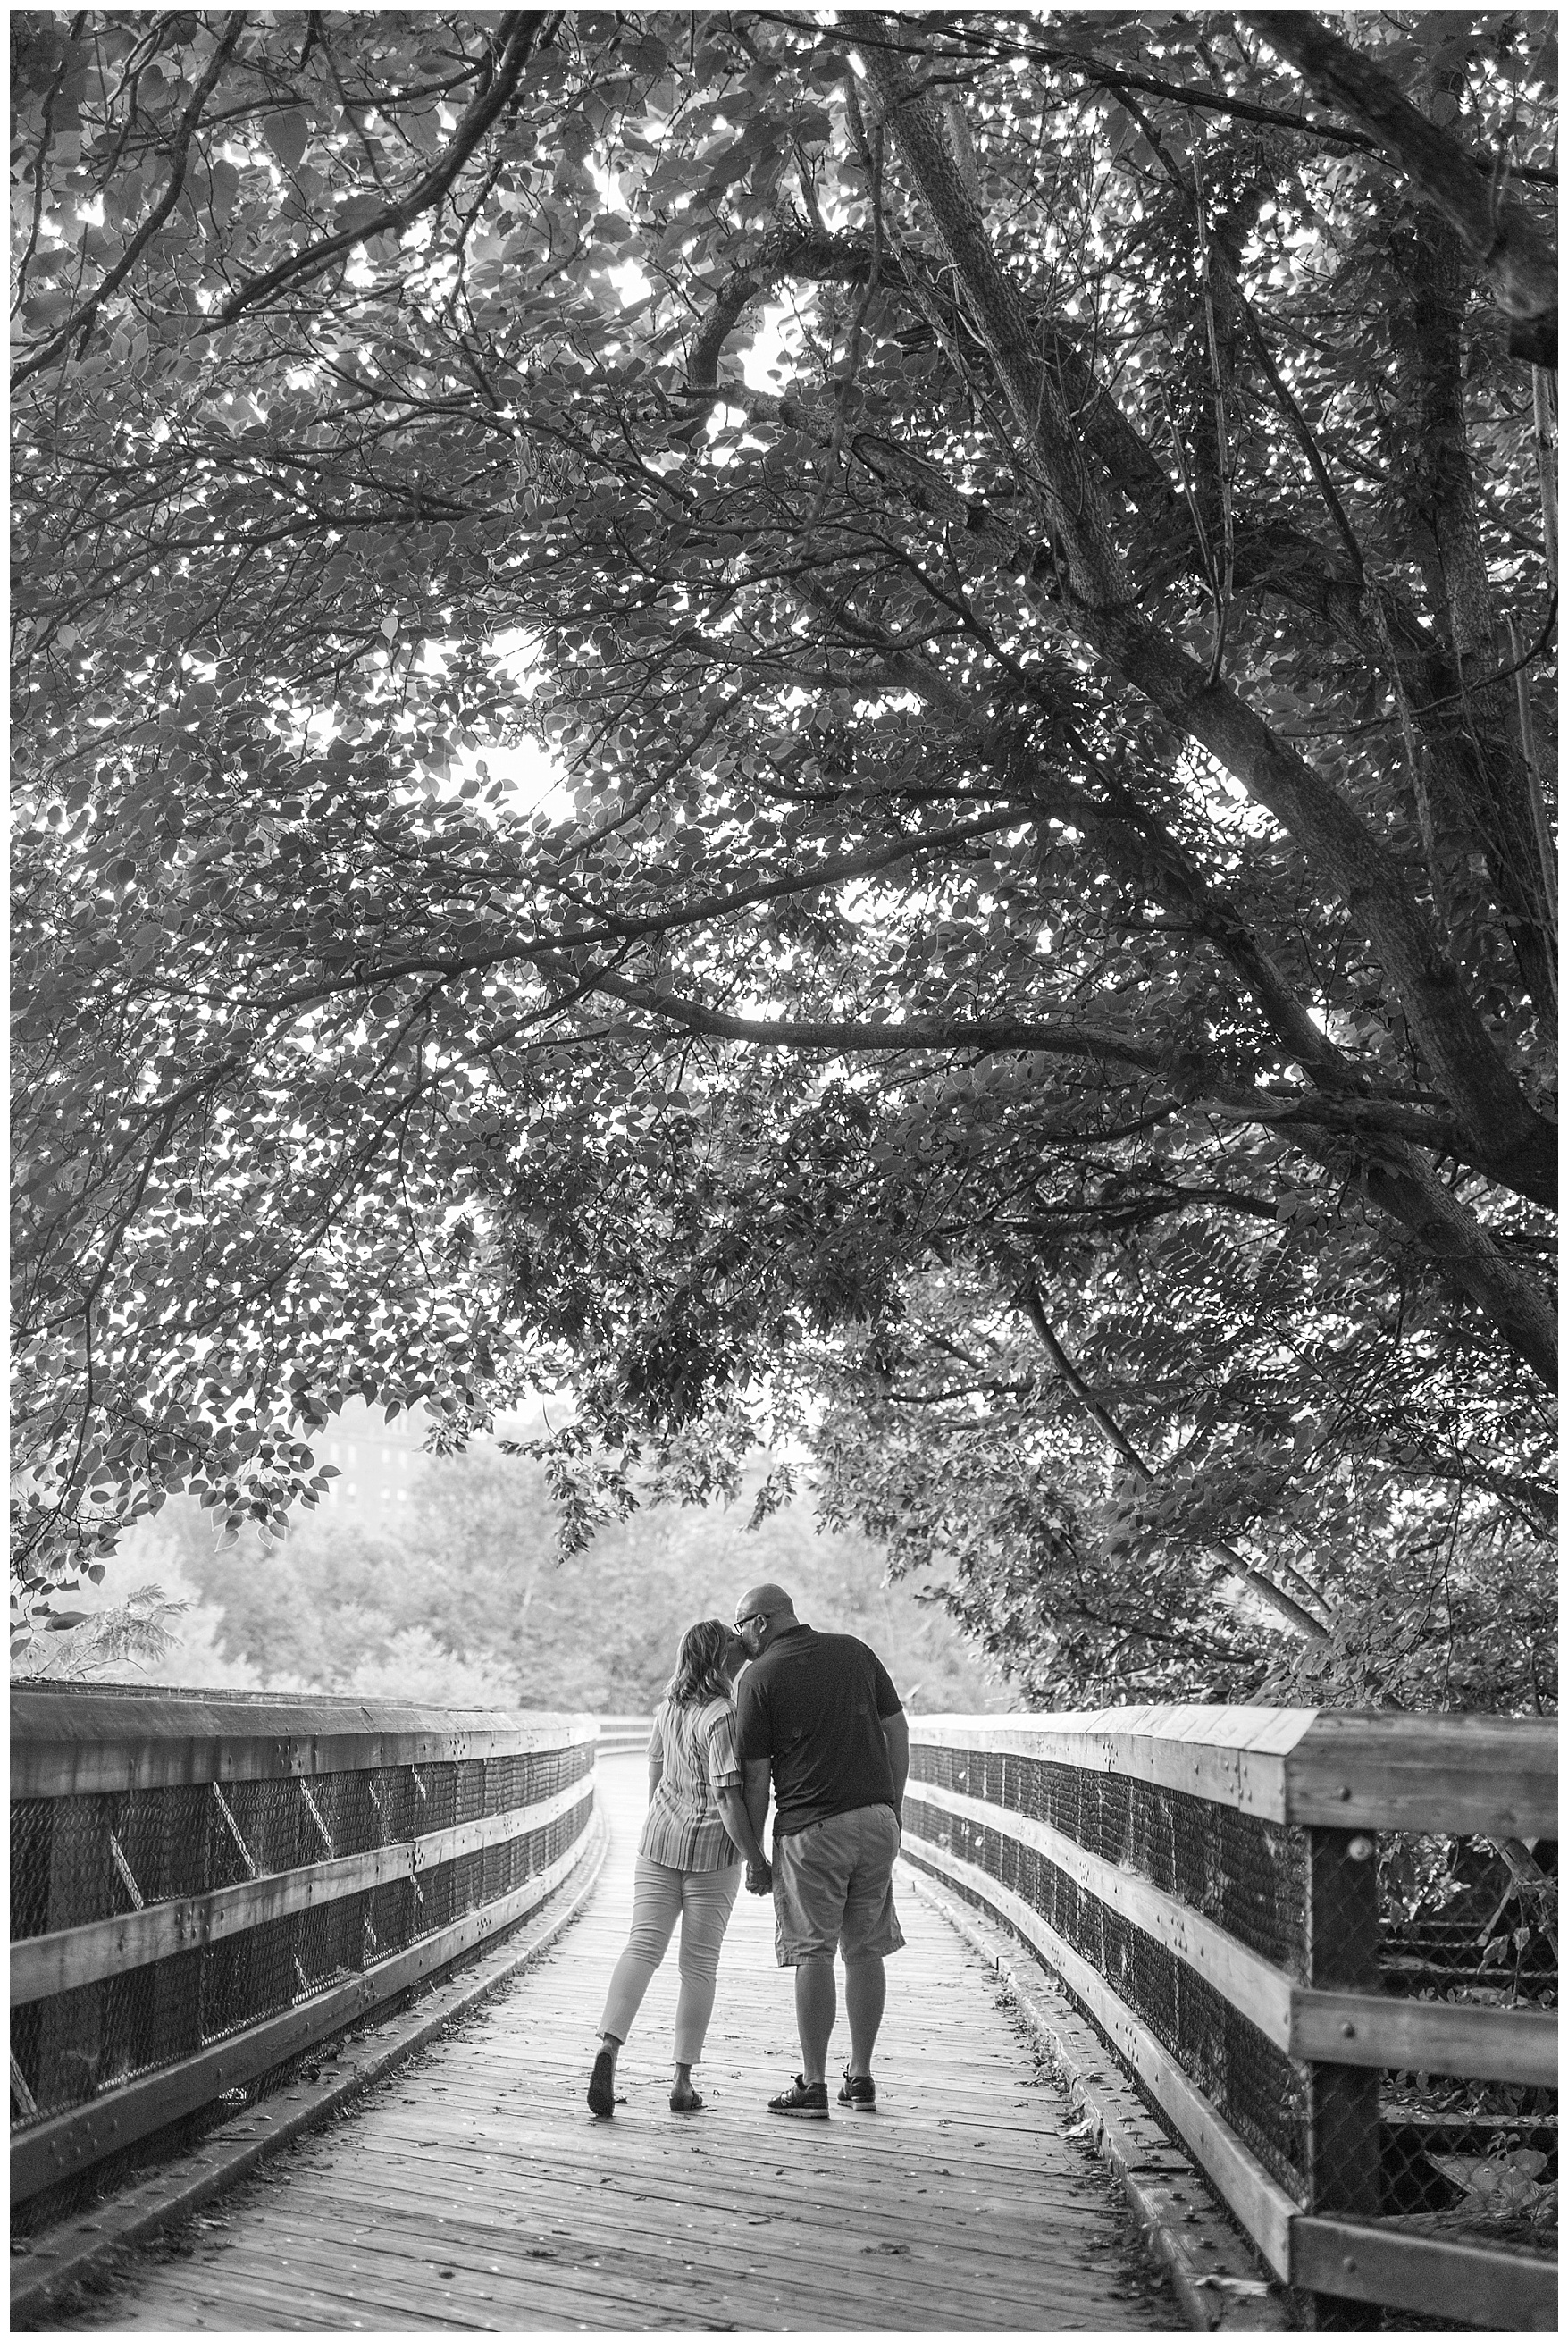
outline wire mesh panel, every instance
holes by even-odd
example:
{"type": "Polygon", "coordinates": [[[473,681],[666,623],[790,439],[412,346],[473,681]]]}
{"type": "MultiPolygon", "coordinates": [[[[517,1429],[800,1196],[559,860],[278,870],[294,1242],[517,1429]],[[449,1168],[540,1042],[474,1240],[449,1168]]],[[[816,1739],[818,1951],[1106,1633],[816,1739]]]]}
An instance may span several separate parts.
{"type": "MultiPolygon", "coordinates": [[[[1544,1840],[1503,1851],[1490,1839],[1408,1834],[1385,1836],[1379,1846],[1381,1927],[1378,1954],[1383,1991],[1393,1997],[1429,2007],[1546,2013],[1557,2007],[1557,1843],[1544,1840]]],[[[1557,2239],[1558,2092],[1543,2082],[1448,2073],[1424,2066],[1385,2068],[1380,2075],[1383,2210],[1413,2233],[1555,2251],[1557,2239]]]]}
{"type": "MultiPolygon", "coordinates": [[[[137,1702],[133,1693],[72,1687],[70,1701],[22,1695],[13,1704],[11,2102],[15,2193],[17,2146],[37,2134],[63,2167],[85,2158],[80,2125],[107,2095],[144,2084],[142,2115],[116,2107],[115,2135],[156,2127],[160,2073],[183,2077],[167,2101],[186,2114],[197,2069],[217,2100],[233,2100],[237,2067],[212,2057],[226,2042],[268,2042],[287,2013],[325,2004],[355,1980],[390,1976],[410,1948],[447,1935],[455,1957],[474,1934],[464,1919],[494,1906],[502,1925],[528,1908],[568,1870],[592,1814],[594,1726],[582,1717],[462,1716],[310,1703],[214,1703],[205,1694],[137,1702]]],[[[243,2058],[243,2079],[258,2087],[266,2057],[243,2058]]],[[[278,2061],[298,2062],[297,2046],[279,2037],[278,2061]]]]}
{"type": "MultiPolygon", "coordinates": [[[[1034,1757],[915,1746],[911,1754],[911,1780],[984,1797],[1048,1827],[1104,1862],[1130,1867],[1276,1965],[1304,1971],[1305,1835],[1148,1783],[1084,1772],[1034,1757]]],[[[1109,1983],[1120,2001],[1145,2025],[1280,2182],[1293,2190],[1305,2186],[1307,2090],[1305,2072],[1174,1952],[1076,1883],[1061,1867],[998,1827],[963,1821],[918,1804],[908,1809],[914,1832],[953,1850],[1017,1895],[1109,1983]]]]}
{"type": "Polygon", "coordinates": [[[1313,2325],[1368,2327],[1398,2312],[1434,2313],[1443,2323],[1543,2322],[1555,2273],[1557,2116],[1554,2068],[1556,1840],[1533,1833],[1554,1825],[1554,1734],[1503,1719],[1317,1716],[1312,1711],[1102,1711],[1087,1717],[917,1721],[914,1726],[904,1846],[910,1859],[1023,1929],[1132,2063],[1144,2088],[1206,2165],[1313,2325]]]}

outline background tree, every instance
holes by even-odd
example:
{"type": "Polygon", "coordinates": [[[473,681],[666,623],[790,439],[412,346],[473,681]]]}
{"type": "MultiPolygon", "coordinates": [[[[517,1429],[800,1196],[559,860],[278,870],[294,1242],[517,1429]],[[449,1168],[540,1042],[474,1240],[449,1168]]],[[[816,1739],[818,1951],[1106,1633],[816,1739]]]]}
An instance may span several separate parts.
{"type": "MultiPolygon", "coordinates": [[[[427,1458],[413,1481],[409,1503],[389,1521],[335,1500],[278,1547],[247,1535],[235,1553],[217,1550],[199,1506],[178,1498],[123,1541],[103,1584],[115,1617],[149,1606],[119,1601],[119,1587],[144,1570],[183,1592],[159,1648],[125,1648],[95,1620],[70,1633],[40,1635],[35,1650],[52,1668],[147,1671],[163,1682],[415,1698],[425,1703],[587,1708],[599,1713],[647,1713],[663,1692],[681,1633],[698,1616],[730,1616],[745,1584],[774,1577],[794,1591],[800,1615],[819,1626],[860,1634],[877,1647],[906,1701],[926,1710],[986,1711],[1011,1703],[939,1604],[921,1597],[919,1579],[896,1587],[883,1583],[883,1558],[863,1536],[814,1531],[802,1506],[773,1514],[747,1536],[744,1513],[720,1506],[646,1509],[604,1531],[589,1554],[562,1567],[543,1466],[478,1440],[462,1456],[427,1458]]],[[[754,1499],[764,1468],[754,1461],[744,1476],[741,1503],[754,1499]]]]}
{"type": "MultiPolygon", "coordinates": [[[[632,1503],[640,1465],[684,1494],[732,1484],[746,1442],[782,1426],[819,1436],[846,1516],[898,1526],[894,1549],[955,1556],[960,1610],[1020,1637],[1062,1694],[1118,1681],[1247,1689],[1286,1664],[1279,1636],[1342,1653],[1384,1593],[1364,1542],[1397,1525],[1394,1590],[1452,1643],[1471,1586],[1536,1584],[1548,1512],[1555,908],[1549,828],[1553,395],[1515,354],[1444,190],[1487,185],[1515,250],[1538,255],[1553,181],[1550,20],[1469,13],[1352,19],[1347,46],[1424,125],[1420,155],[1333,109],[1312,114],[1268,20],[963,13],[927,16],[158,16],[16,19],[19,167],[17,905],[20,1566],[32,1587],[92,1566],[121,1520],[181,1489],[272,1529],[318,1483],[308,1436],[351,1391],[392,1406],[432,1396],[454,1441],[529,1380],[571,1378],[581,1415],[551,1462],[573,1535],[632,1503]],[[994,1513],[1024,1527],[989,1564],[954,1523],[949,1439],[995,1460],[994,1513]],[[482,760],[487,742],[529,734],[558,758],[564,786],[531,809],[482,760]]],[[[1527,1665],[1470,1670],[1464,1696],[1532,1696],[1527,1665]]],[[[1424,1661],[1384,1683],[1442,1694],[1424,1661]]]]}

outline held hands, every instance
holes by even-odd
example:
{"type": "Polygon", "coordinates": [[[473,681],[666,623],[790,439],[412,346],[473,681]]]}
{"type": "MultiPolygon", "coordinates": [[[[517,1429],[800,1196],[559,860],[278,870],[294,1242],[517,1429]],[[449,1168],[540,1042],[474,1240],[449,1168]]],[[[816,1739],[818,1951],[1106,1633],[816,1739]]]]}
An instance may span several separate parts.
{"type": "Polygon", "coordinates": [[[771,1894],[773,1880],[771,1866],[764,1860],[761,1862],[748,1861],[745,1875],[745,1885],[748,1892],[759,1896],[771,1894]]]}

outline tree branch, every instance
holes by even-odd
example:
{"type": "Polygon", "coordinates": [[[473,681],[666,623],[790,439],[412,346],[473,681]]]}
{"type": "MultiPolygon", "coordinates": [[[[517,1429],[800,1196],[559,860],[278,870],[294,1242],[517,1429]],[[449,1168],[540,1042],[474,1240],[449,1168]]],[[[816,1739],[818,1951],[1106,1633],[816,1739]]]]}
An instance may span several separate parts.
{"type": "Polygon", "coordinates": [[[1243,12],[1242,19],[1294,66],[1319,98],[1343,110],[1373,137],[1421,197],[1448,218],[1511,324],[1510,353],[1554,370],[1557,361],[1556,258],[1533,218],[1502,192],[1495,175],[1481,177],[1473,159],[1449,132],[1426,119],[1407,101],[1385,69],[1307,12],[1243,12]]]}
{"type": "Polygon", "coordinates": [[[58,358],[79,335],[85,340],[103,305],[125,279],[141,254],[175,209],[185,185],[192,140],[207,100],[224,71],[246,22],[246,11],[230,12],[224,31],[182,115],[171,152],[170,174],[162,195],[116,264],[96,289],[42,347],[24,360],[12,373],[12,391],[58,358]]]}
{"type": "MultiPolygon", "coordinates": [[[[1114,1450],[1146,1486],[1156,1482],[1159,1476],[1139,1453],[1114,1416],[1094,1396],[1067,1356],[1049,1323],[1038,1286],[1033,1281],[1023,1289],[1022,1296],[1027,1315],[1064,1384],[1102,1430],[1114,1450]]],[[[1203,1547],[1218,1558],[1225,1573],[1233,1577],[1298,1638],[1317,1641],[1328,1639],[1324,1626],[1226,1542],[1204,1537],[1203,1547]]]]}
{"type": "Polygon", "coordinates": [[[320,240],[240,286],[217,313],[213,326],[221,327],[291,284],[316,276],[335,261],[380,234],[401,229],[441,200],[511,96],[534,49],[550,36],[554,20],[548,13],[523,12],[501,18],[497,30],[502,47],[498,65],[486,70],[484,83],[454,130],[446,152],[401,197],[385,206],[361,225],[320,240]]]}

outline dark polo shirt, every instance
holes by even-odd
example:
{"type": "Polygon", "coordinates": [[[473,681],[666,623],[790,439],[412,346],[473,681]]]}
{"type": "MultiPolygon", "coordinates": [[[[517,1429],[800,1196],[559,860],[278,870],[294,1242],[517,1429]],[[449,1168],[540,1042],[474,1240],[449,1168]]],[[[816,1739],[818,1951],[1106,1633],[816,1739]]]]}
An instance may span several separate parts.
{"type": "Polygon", "coordinates": [[[775,1804],[774,1837],[792,1835],[833,1816],[879,1804],[897,1807],[892,1772],[879,1720],[901,1712],[903,1704],[885,1669],[871,1648],[852,1636],[818,1634],[804,1625],[784,1631],[744,1671],[736,1687],[737,1749],[742,1762],[770,1759],[775,1804]]]}

